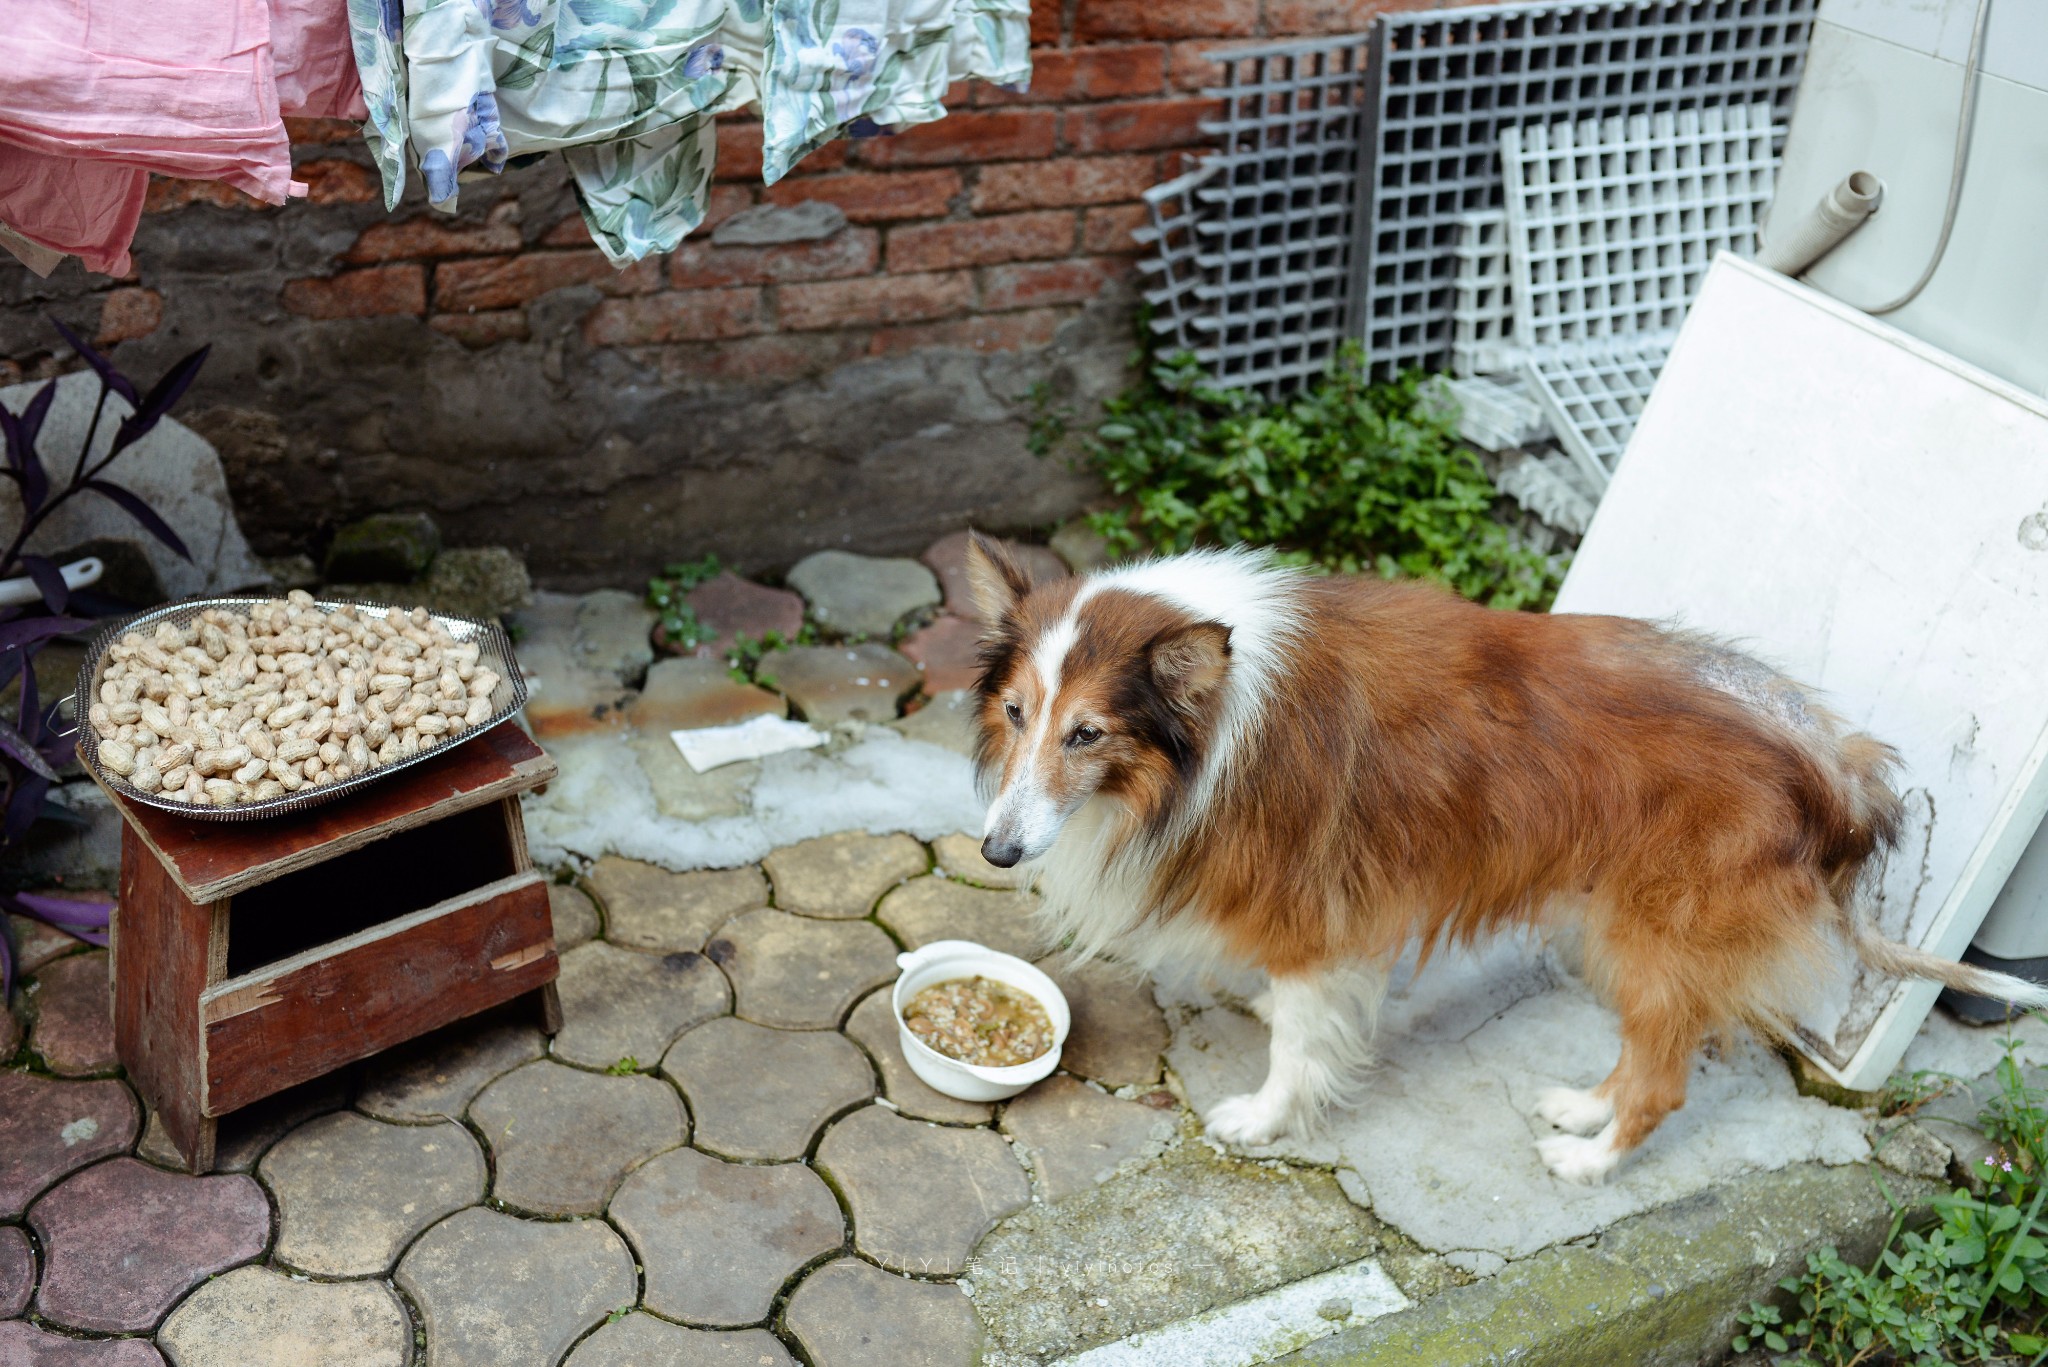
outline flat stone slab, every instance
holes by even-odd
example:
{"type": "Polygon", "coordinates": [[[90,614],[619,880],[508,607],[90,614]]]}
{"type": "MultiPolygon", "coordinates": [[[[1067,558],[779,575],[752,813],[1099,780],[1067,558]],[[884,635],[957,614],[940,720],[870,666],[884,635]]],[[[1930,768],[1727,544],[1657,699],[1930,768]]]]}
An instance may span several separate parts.
{"type": "Polygon", "coordinates": [[[669,658],[650,667],[642,690],[627,709],[627,721],[640,730],[666,738],[670,731],[730,725],[761,715],[785,716],[787,706],[781,696],[752,684],[734,681],[723,658],[669,658]]]}
{"type": "Polygon", "coordinates": [[[1045,941],[1031,915],[1038,902],[1035,893],[977,888],[948,878],[934,876],[915,879],[888,893],[877,908],[877,918],[908,948],[914,949],[931,942],[950,939],[968,940],[1029,960],[1045,954],[1054,947],[1045,941]]]}
{"type": "Polygon", "coordinates": [[[64,1082],[21,1071],[0,1071],[0,1220],[19,1217],[36,1196],[77,1169],[127,1149],[135,1142],[141,1121],[140,1108],[132,1092],[119,1081],[64,1082]]]}
{"type": "Polygon", "coordinates": [[[801,646],[774,653],[765,659],[756,675],[786,696],[807,721],[822,728],[849,722],[879,723],[897,718],[902,702],[920,690],[921,676],[913,663],[891,648],[873,641],[855,645],[801,646]]]}
{"type": "Polygon", "coordinates": [[[36,976],[33,997],[35,1018],[30,1034],[30,1047],[44,1058],[51,1071],[63,1076],[84,1076],[108,1072],[118,1066],[109,997],[108,954],[98,950],[59,958],[45,964],[36,976]]]}
{"type": "Polygon", "coordinates": [[[769,886],[760,869],[750,864],[739,868],[677,873],[640,861],[608,856],[599,860],[589,875],[590,885],[605,908],[609,939],[617,944],[666,952],[700,950],[711,933],[735,914],[769,904],[769,886]]]}
{"type": "Polygon", "coordinates": [[[629,686],[638,687],[654,657],[650,635],[660,616],[641,596],[621,590],[605,589],[582,595],[575,608],[575,652],[578,663],[591,670],[614,677],[629,686]]]}
{"type": "Polygon", "coordinates": [[[598,1219],[551,1222],[524,1220],[483,1207],[472,1207],[448,1218],[422,1236],[401,1261],[394,1280],[416,1303],[427,1334],[423,1367],[493,1367],[557,1363],[576,1340],[614,1311],[630,1308],[638,1297],[633,1256],[618,1234],[598,1219]]]}
{"type": "Polygon", "coordinates": [[[828,549],[806,557],[790,570],[786,580],[803,596],[818,624],[830,632],[884,638],[909,614],[940,605],[941,593],[937,579],[925,565],[909,559],[871,557],[828,549]]]}
{"type": "Polygon", "coordinates": [[[242,1174],[198,1177],[168,1173],[131,1157],[121,1156],[76,1174],[32,1205],[27,1216],[44,1249],[45,1271],[36,1299],[37,1312],[58,1325],[115,1334],[153,1329],[178,1299],[211,1276],[261,1255],[270,1238],[270,1207],[256,1181],[242,1174]]]}
{"type": "Polygon", "coordinates": [[[457,1023],[376,1057],[370,1064],[356,1103],[358,1109],[378,1119],[414,1124],[440,1118],[459,1119],[479,1092],[494,1079],[545,1054],[545,1038],[536,1026],[504,1012],[457,1023]]]}
{"type": "Polygon", "coordinates": [[[979,1361],[986,1337],[973,1305],[959,1287],[898,1277],[854,1258],[841,1258],[816,1269],[797,1287],[786,1312],[786,1321],[815,1367],[970,1367],[979,1361]]]}
{"type": "Polygon", "coordinates": [[[820,837],[776,850],[761,861],[773,885],[776,906],[784,911],[829,918],[859,918],[867,916],[883,893],[906,879],[926,873],[930,862],[924,848],[909,836],[900,834],[877,836],[855,831],[820,837]]]}
{"type": "Polygon", "coordinates": [[[277,1201],[281,1224],[274,1254],[282,1262],[309,1273],[334,1277],[380,1276],[387,1273],[413,1238],[440,1218],[483,1199],[488,1178],[484,1155],[467,1128],[453,1122],[422,1126],[393,1126],[348,1111],[314,1120],[285,1136],[263,1159],[257,1172],[277,1201]]]}
{"type": "Polygon", "coordinates": [[[23,1321],[0,1322],[0,1367],[164,1367],[164,1358],[148,1341],[140,1339],[111,1339],[81,1340],[43,1330],[23,1321]]]}
{"type": "Polygon", "coordinates": [[[968,689],[978,682],[981,672],[979,649],[982,630],[978,623],[949,612],[941,615],[928,625],[908,635],[901,644],[901,653],[919,668],[924,688],[929,693],[968,689]]]}
{"type": "Polygon", "coordinates": [[[1026,886],[1030,877],[1029,873],[1018,868],[1000,868],[989,863],[981,854],[981,838],[966,834],[952,834],[939,837],[933,844],[937,868],[953,878],[982,887],[997,889],[1018,889],[1026,886]]]}
{"type": "Polygon", "coordinates": [[[1030,1203],[1030,1183],[1002,1137],[989,1130],[946,1127],[906,1118],[882,1106],[859,1110],[833,1126],[820,1146],[815,1163],[844,1195],[853,1217],[856,1246],[862,1254],[892,1269],[929,1277],[959,1274],[978,1240],[1000,1219],[1030,1203]]]}
{"type": "Polygon", "coordinates": [[[624,1173],[649,1156],[685,1143],[688,1132],[682,1105],[671,1088],[648,1075],[605,1076],[543,1060],[524,1066],[489,1086],[472,1106],[472,1118],[491,1146],[496,1168],[492,1194],[507,1205],[544,1215],[586,1215],[600,1212],[624,1173]]]}
{"type": "Polygon", "coordinates": [[[595,939],[601,934],[600,916],[595,902],[587,892],[573,884],[550,884],[549,891],[551,919],[558,951],[564,951],[595,939]]]}
{"type": "Polygon", "coordinates": [[[896,977],[896,946],[879,927],[864,921],[823,921],[765,908],[733,919],[707,947],[707,955],[732,979],[735,1013],[748,1020],[785,1029],[835,1029],[861,994],[896,977]]]}
{"type": "Polygon", "coordinates": [[[585,633],[583,598],[552,592],[536,592],[532,605],[508,618],[520,635],[519,664],[529,674],[531,697],[525,714],[536,735],[548,740],[621,725],[621,708],[631,700],[631,691],[652,657],[651,643],[644,646],[644,656],[631,647],[631,617],[640,614],[642,642],[646,641],[657,616],[627,594],[611,590],[589,613],[590,636],[585,633]],[[627,626],[616,630],[622,616],[627,626]]]}
{"type": "MultiPolygon", "coordinates": [[[[939,578],[947,611],[973,622],[979,621],[966,571],[966,556],[970,533],[963,531],[939,538],[918,557],[939,578]]],[[[1005,539],[1001,543],[1025,571],[1034,586],[1068,577],[1069,568],[1059,555],[1047,547],[1005,539]]]]}
{"type": "Polygon", "coordinates": [[[740,634],[761,641],[771,632],[793,641],[803,626],[803,598],[795,592],[759,585],[725,570],[691,590],[685,598],[701,625],[716,630],[716,637],[695,647],[694,655],[722,662],[740,634]]]}
{"type": "Polygon", "coordinates": [[[743,816],[747,811],[751,791],[761,772],[762,761],[740,761],[699,774],[688,765],[669,735],[634,732],[631,736],[631,759],[645,778],[658,815],[679,822],[704,822],[721,818],[743,816]]]}
{"type": "Polygon", "coordinates": [[[1046,967],[1068,1000],[1073,1023],[1061,1057],[1061,1068],[1113,1088],[1160,1081],[1163,1057],[1169,1042],[1169,1027],[1148,982],[1121,965],[1097,960],[1071,966],[1052,964],[1046,967]]]}
{"type": "Polygon", "coordinates": [[[732,989],[717,967],[704,956],[690,951],[661,955],[635,952],[599,940],[563,954],[558,985],[563,1011],[564,1027],[553,1039],[554,1056],[586,1067],[607,1068],[631,1057],[640,1067],[652,1067],[682,1030],[731,1010],[732,989]]]}
{"type": "Polygon", "coordinates": [[[793,1161],[803,1158],[826,1119],[875,1094],[876,1082],[870,1063],[856,1045],[836,1030],[782,1031],[727,1016],[694,1028],[671,1047],[660,1068],[682,1088],[692,1118],[694,1145],[729,1158],[759,1161],[793,1161]]]}
{"type": "Polygon", "coordinates": [[[35,1259],[28,1237],[18,1226],[0,1226],[0,1320],[19,1316],[28,1305],[35,1281],[35,1259]]]}
{"type": "Polygon", "coordinates": [[[602,1327],[572,1351],[563,1367],[793,1367],[793,1360],[778,1339],[764,1329],[719,1331],[677,1326],[638,1311],[602,1327]]]}
{"type": "Polygon", "coordinates": [[[173,1312],[157,1338],[179,1367],[315,1367],[324,1363],[352,1367],[406,1367],[411,1357],[411,1326],[399,1298],[382,1281],[320,1282],[292,1278],[264,1266],[239,1267],[201,1286],[173,1312]]]}
{"type": "Polygon", "coordinates": [[[978,705],[972,693],[960,690],[936,694],[915,711],[890,724],[892,728],[907,738],[938,747],[971,759],[976,746],[975,721],[978,705]]]}
{"type": "Polygon", "coordinates": [[[0,1004],[0,1062],[11,1060],[20,1049],[25,1036],[25,1030],[19,1019],[6,1004],[0,1004]]]}
{"type": "Polygon", "coordinates": [[[687,1148],[656,1156],[627,1179],[610,1205],[610,1215],[637,1251],[645,1276],[644,1305],[659,1316],[710,1326],[740,1326],[765,1319],[782,1285],[807,1262],[842,1245],[845,1234],[840,1208],[823,1180],[804,1164],[755,1165],[732,1163],[687,1148]]]}
{"type": "MultiPolygon", "coordinates": [[[[86,943],[44,922],[8,912],[7,919],[17,951],[15,966],[16,976],[33,975],[46,964],[59,957],[86,948],[86,943]]],[[[46,889],[44,895],[57,896],[63,894],[46,889]]],[[[111,895],[93,899],[111,901],[111,895]]]]}
{"type": "Polygon", "coordinates": [[[1148,1106],[1117,1098],[1072,1077],[1054,1074],[1005,1105],[1002,1126],[1029,1164],[1037,1191],[1044,1200],[1054,1201],[1097,1186],[1126,1161],[1158,1155],[1177,1130],[1176,1119],[1148,1106]]]}
{"type": "Polygon", "coordinates": [[[865,1048],[878,1066],[883,1082],[883,1093],[901,1113],[920,1119],[963,1124],[987,1124],[994,1114],[992,1105],[958,1100],[928,1087],[911,1069],[903,1053],[889,988],[884,986],[864,998],[846,1021],[845,1033],[865,1048]]]}

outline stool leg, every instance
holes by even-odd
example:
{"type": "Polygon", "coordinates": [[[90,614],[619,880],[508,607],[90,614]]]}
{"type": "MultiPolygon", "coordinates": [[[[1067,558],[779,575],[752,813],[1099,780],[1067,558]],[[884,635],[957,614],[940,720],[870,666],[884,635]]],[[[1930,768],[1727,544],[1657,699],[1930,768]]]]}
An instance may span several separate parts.
{"type": "Polygon", "coordinates": [[[549,982],[536,991],[539,1010],[540,1027],[544,1034],[552,1036],[558,1033],[562,1027],[563,1020],[557,983],[549,982]]]}

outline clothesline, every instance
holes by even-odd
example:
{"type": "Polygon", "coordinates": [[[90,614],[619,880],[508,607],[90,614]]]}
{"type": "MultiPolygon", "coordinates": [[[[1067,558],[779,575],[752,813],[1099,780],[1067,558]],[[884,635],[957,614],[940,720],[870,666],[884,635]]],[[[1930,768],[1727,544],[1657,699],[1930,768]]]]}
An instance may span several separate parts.
{"type": "Polygon", "coordinates": [[[592,237],[616,266],[672,249],[704,219],[715,156],[715,115],[754,107],[763,117],[763,181],[774,184],[807,152],[837,137],[879,134],[943,117],[947,85],[966,76],[1016,88],[1029,81],[1029,0],[53,0],[10,15],[9,79],[0,85],[0,246],[44,275],[66,254],[103,273],[125,275],[149,174],[222,181],[274,205],[307,191],[292,178],[285,115],[356,119],[383,179],[386,209],[395,209],[416,166],[435,210],[456,212],[460,184],[561,150],[592,237]]]}

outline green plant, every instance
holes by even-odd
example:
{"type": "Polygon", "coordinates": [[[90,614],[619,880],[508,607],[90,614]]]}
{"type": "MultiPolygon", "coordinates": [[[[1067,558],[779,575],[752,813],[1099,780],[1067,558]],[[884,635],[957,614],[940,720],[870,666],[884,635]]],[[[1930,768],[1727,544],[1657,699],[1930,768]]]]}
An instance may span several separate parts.
{"type": "Polygon", "coordinates": [[[664,568],[663,574],[648,580],[646,601],[660,613],[660,626],[670,647],[686,652],[717,637],[718,629],[701,621],[686,599],[689,592],[720,573],[723,567],[715,553],[698,561],[671,563],[664,568]]]}
{"type": "Polygon", "coordinates": [[[761,675],[760,668],[765,656],[776,651],[788,649],[789,643],[779,631],[770,630],[757,638],[742,633],[736,634],[727,653],[728,673],[735,683],[761,682],[772,685],[772,676],[761,675]]]}
{"type": "MultiPolygon", "coordinates": [[[[1202,544],[1262,543],[1279,547],[1287,561],[1334,570],[1435,579],[1476,600],[1500,607],[1545,607],[1561,582],[1559,566],[1523,543],[1492,515],[1497,492],[1471,452],[1456,441],[1456,414],[1424,390],[1419,372],[1382,384],[1368,380],[1361,350],[1346,348],[1322,381],[1289,398],[1269,401],[1249,392],[1211,388],[1190,355],[1149,359],[1142,380],[1106,405],[1105,418],[1081,444],[1081,460],[1126,502],[1091,517],[1091,523],[1119,554],[1145,549],[1171,553],[1202,544]]],[[[1041,397],[1037,424],[1049,446],[1058,423],[1041,397]]]]}
{"type": "Polygon", "coordinates": [[[636,1056],[628,1055],[620,1058],[604,1070],[607,1075],[616,1076],[626,1076],[639,1072],[641,1066],[636,1056]]]}

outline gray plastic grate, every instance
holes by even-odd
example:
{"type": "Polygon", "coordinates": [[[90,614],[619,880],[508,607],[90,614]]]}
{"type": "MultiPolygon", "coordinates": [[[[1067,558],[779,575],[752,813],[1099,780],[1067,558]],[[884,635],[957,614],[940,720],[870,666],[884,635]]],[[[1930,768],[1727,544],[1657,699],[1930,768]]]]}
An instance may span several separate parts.
{"type": "Polygon", "coordinates": [[[1517,375],[1453,378],[1433,377],[1430,383],[1439,386],[1446,399],[1457,406],[1459,436],[1491,452],[1527,447],[1545,440],[1551,434],[1547,415],[1528,392],[1525,382],[1517,375]]]}
{"type": "Polygon", "coordinates": [[[1190,326],[1203,306],[1194,293],[1200,268],[1196,258],[1197,239],[1195,229],[1201,212],[1194,193],[1220,172],[1221,165],[1213,160],[1144,192],[1149,222],[1132,233],[1134,240],[1153,247],[1153,254],[1140,261],[1141,271],[1156,281],[1144,293],[1153,310],[1151,325],[1170,351],[1192,350],[1195,344],[1190,326]]]}
{"type": "Polygon", "coordinates": [[[1557,347],[1530,356],[1522,369],[1533,397],[1549,415],[1551,430],[1593,488],[1604,492],[1668,354],[1672,339],[1667,335],[1654,334],[1641,336],[1617,336],[1557,347]]]}
{"type": "Polygon", "coordinates": [[[1506,373],[1519,369],[1520,351],[1514,336],[1515,319],[1504,211],[1490,211],[1459,216],[1453,289],[1451,374],[1463,378],[1506,373]]]}
{"type": "Polygon", "coordinates": [[[1462,215],[1500,206],[1503,186],[1496,148],[1504,129],[1724,104],[1766,103],[1784,118],[1796,89],[1818,0],[1580,0],[1381,15],[1372,31],[1367,69],[1371,88],[1359,181],[1361,249],[1353,254],[1351,329],[1364,339],[1377,374],[1413,366],[1441,369],[1451,361],[1457,237],[1462,215]]]}

